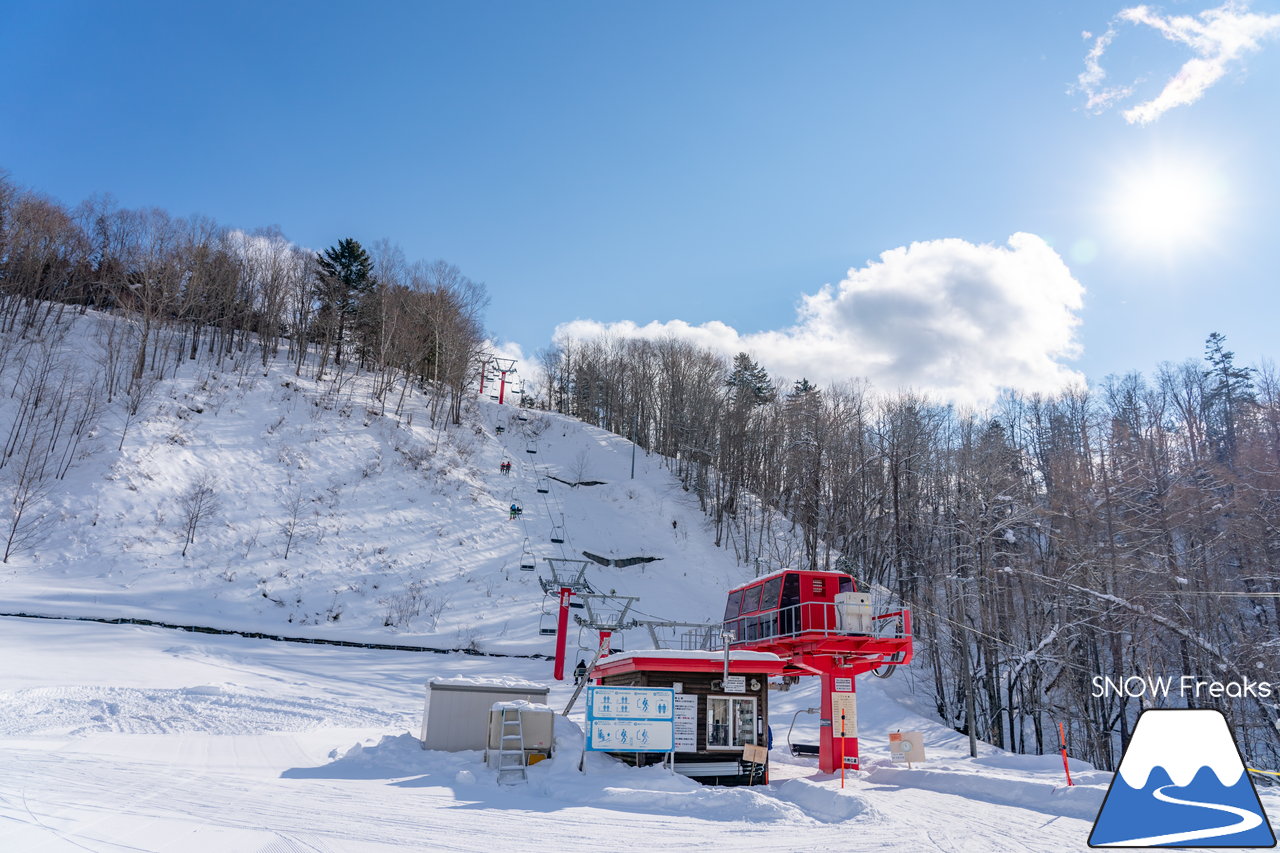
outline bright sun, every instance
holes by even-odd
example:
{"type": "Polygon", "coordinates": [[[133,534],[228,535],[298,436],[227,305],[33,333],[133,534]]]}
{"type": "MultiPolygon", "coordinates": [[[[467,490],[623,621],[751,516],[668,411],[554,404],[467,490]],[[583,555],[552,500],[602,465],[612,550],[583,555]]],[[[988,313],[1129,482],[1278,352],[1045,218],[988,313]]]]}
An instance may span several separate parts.
{"type": "Polygon", "coordinates": [[[1127,247],[1134,250],[1176,253],[1189,248],[1202,247],[1211,241],[1221,213],[1224,190],[1222,182],[1212,169],[1195,162],[1166,160],[1158,160],[1143,164],[1118,177],[1109,207],[1114,229],[1127,247]]]}

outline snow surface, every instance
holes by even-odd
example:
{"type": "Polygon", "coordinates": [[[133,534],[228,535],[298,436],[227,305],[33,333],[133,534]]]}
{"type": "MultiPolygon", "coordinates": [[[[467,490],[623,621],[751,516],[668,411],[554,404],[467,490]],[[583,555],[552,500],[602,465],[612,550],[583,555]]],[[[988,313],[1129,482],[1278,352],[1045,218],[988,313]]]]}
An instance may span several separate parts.
{"type": "Polygon", "coordinates": [[[507,676],[498,677],[465,676],[437,677],[427,680],[426,685],[475,687],[482,688],[521,689],[540,691],[547,688],[546,683],[539,683],[520,678],[507,676]]]}
{"type": "MultiPolygon", "coordinates": [[[[537,629],[555,610],[538,583],[549,557],[661,557],[629,568],[587,566],[587,579],[597,590],[641,597],[630,616],[689,622],[718,621],[727,590],[753,578],[728,549],[717,548],[693,497],[653,458],[638,453],[633,481],[629,441],[560,416],[534,413],[519,422],[515,410],[482,400],[468,406],[467,423],[442,434],[427,427],[426,400],[413,391],[400,417],[374,402],[362,377],[347,378],[340,392],[296,376],[283,362],[264,369],[191,363],[157,389],[117,450],[124,419],[118,403],[108,408],[66,479],[55,483],[44,509],[59,521],[40,545],[0,567],[0,610],[61,616],[126,617],[295,636],[466,649],[473,653],[438,654],[298,644],[125,625],[0,618],[0,851],[285,851],[714,849],[721,850],[1081,851],[1111,776],[1073,761],[1074,789],[1064,787],[1059,756],[1015,756],[982,744],[977,760],[967,757],[967,739],[932,719],[915,669],[857,683],[863,769],[841,779],[818,772],[815,758],[791,758],[786,743],[818,740],[816,678],[772,695],[770,785],[713,789],[654,767],[637,769],[592,753],[579,774],[581,708],[568,720],[557,715],[557,756],[530,767],[528,785],[500,786],[478,752],[424,752],[418,739],[426,683],[551,684],[550,707],[564,708],[573,688],[550,677],[553,643],[537,629]],[[203,473],[215,476],[221,511],[183,558],[176,497],[203,473]],[[889,732],[924,731],[928,762],[908,769],[889,758],[889,732]],[[572,488],[553,481],[545,496],[534,485],[547,474],[604,484],[572,488]],[[302,509],[287,560],[284,529],[291,499],[302,509]],[[567,533],[564,546],[548,542],[553,524],[567,533]],[[506,510],[515,499],[525,511],[513,522],[506,510]],[[537,572],[520,571],[528,556],[537,557],[537,572]]],[[[89,312],[65,339],[69,359],[95,360],[96,326],[108,320],[89,312]]],[[[595,652],[593,632],[572,628],[569,653],[577,658],[595,652]]],[[[614,636],[625,649],[648,647],[647,630],[614,636]]]]}
{"type": "MultiPolygon", "coordinates": [[[[726,588],[752,577],[728,550],[716,548],[694,498],[654,458],[638,453],[635,479],[630,479],[631,442],[568,418],[531,412],[520,422],[517,409],[484,399],[470,403],[465,424],[442,433],[429,427],[428,398],[412,391],[400,416],[372,399],[366,377],[346,378],[340,391],[299,376],[282,361],[240,370],[191,362],[157,388],[117,449],[125,416],[118,400],[107,408],[66,479],[55,482],[46,509],[56,523],[42,543],[0,567],[1,611],[63,616],[126,617],[267,633],[526,654],[553,652],[554,639],[537,631],[548,603],[537,577],[548,577],[547,556],[582,560],[582,550],[616,559],[648,555],[662,559],[626,568],[589,565],[586,576],[595,589],[641,597],[630,616],[689,622],[719,622],[726,588]],[[176,498],[201,475],[212,475],[221,510],[182,558],[183,530],[176,498]],[[535,491],[543,474],[604,483],[576,488],[551,480],[547,495],[535,491]],[[302,507],[287,560],[284,555],[290,502],[302,507]],[[552,525],[563,525],[566,543],[550,543],[552,525]],[[519,520],[508,520],[513,499],[524,507],[519,520]],[[526,556],[535,558],[537,571],[520,571],[526,556]],[[497,471],[504,460],[513,462],[509,477],[497,471]]],[[[76,317],[63,345],[69,357],[94,361],[103,315],[76,317]]],[[[650,645],[647,630],[614,637],[617,646],[650,645]]],[[[593,652],[593,639],[572,625],[574,645],[593,652]]],[[[675,631],[665,629],[665,640],[677,646],[675,631]]]]}
{"type": "MultiPolygon", "coordinates": [[[[557,756],[530,767],[528,785],[500,786],[479,752],[425,752],[417,738],[424,679],[458,677],[548,679],[548,661],[300,645],[135,626],[0,619],[0,697],[0,850],[29,851],[406,851],[715,849],[737,851],[866,850],[1081,851],[1110,775],[1075,766],[1082,785],[1063,788],[1058,757],[1012,756],[984,746],[984,759],[964,758],[965,738],[906,710],[875,678],[859,683],[859,720],[868,772],[850,773],[843,791],[838,776],[818,773],[815,759],[789,757],[784,741],[793,713],[818,701],[813,683],[773,696],[771,784],[753,788],[712,788],[655,767],[635,769],[593,752],[579,774],[580,728],[557,714],[557,756]],[[930,761],[911,771],[890,762],[886,734],[897,728],[924,730],[930,761]]],[[[551,706],[564,707],[573,684],[552,682],[551,706]]],[[[802,714],[795,739],[816,737],[814,717],[802,714]]]]}

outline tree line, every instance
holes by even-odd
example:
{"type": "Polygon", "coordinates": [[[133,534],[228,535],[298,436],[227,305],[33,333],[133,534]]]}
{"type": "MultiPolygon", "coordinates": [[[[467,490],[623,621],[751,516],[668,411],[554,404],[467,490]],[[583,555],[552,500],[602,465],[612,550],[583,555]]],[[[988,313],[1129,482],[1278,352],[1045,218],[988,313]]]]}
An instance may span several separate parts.
{"type": "Polygon", "coordinates": [[[761,570],[790,566],[848,571],[864,586],[912,608],[919,656],[906,677],[918,677],[939,717],[961,731],[1011,750],[1044,753],[1057,747],[1057,722],[1065,722],[1072,753],[1112,770],[1140,709],[1161,706],[1226,707],[1246,755],[1256,762],[1280,763],[1276,725],[1279,697],[1180,695],[1176,678],[1184,674],[1219,683],[1280,680],[1280,376],[1272,367],[1242,367],[1217,333],[1208,338],[1203,360],[1161,365],[1153,376],[1132,373],[1054,395],[1007,394],[989,412],[963,412],[912,393],[875,394],[858,382],[824,388],[772,378],[745,352],[732,360],[677,340],[597,339],[560,342],[539,354],[547,379],[543,405],[636,440],[642,448],[665,455],[686,489],[699,501],[717,543],[761,570]],[[1175,676],[1170,697],[1098,695],[1098,676],[1175,676]]]}
{"type": "Polygon", "coordinates": [[[120,445],[158,383],[193,361],[244,374],[285,358],[295,374],[320,382],[326,394],[341,395],[357,372],[373,376],[370,407],[400,414],[409,393],[425,393],[433,428],[459,424],[471,367],[484,341],[485,288],[445,261],[410,262],[400,248],[383,239],[366,248],[350,237],[317,254],[293,245],[276,226],[245,232],[200,216],[176,217],[159,208],[125,209],[104,195],[70,207],[36,191],[18,186],[0,169],[0,382],[9,399],[2,413],[8,433],[0,464],[0,538],[4,559],[38,541],[45,518],[36,511],[54,479],[64,477],[84,437],[108,410],[118,414],[120,445]],[[65,341],[74,318],[88,314],[100,358],[89,358],[65,341]]]}

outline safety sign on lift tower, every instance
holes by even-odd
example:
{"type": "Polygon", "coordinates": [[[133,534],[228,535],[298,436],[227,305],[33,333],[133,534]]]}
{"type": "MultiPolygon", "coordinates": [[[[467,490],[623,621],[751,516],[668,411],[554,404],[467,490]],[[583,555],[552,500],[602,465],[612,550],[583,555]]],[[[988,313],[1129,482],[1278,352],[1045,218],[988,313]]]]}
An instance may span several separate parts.
{"type": "Polygon", "coordinates": [[[587,750],[617,752],[670,752],[674,745],[674,691],[669,688],[640,688],[591,686],[587,688],[587,750]]]}

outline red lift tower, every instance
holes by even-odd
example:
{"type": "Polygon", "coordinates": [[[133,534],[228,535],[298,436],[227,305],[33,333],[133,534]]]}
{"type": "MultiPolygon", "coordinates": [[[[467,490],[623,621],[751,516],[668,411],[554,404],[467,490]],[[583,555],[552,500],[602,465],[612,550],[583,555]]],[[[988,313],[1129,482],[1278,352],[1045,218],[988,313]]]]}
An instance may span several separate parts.
{"type": "Polygon", "coordinates": [[[909,664],[913,651],[910,611],[905,609],[879,614],[873,612],[870,594],[859,593],[852,578],[842,572],[781,570],[730,590],[724,620],[731,648],[774,653],[785,661],[784,676],[818,675],[821,680],[819,765],[822,772],[859,768],[856,716],[856,675],[885,667],[909,664]]]}
{"type": "Polygon", "coordinates": [[[495,358],[491,360],[500,374],[500,384],[498,402],[500,405],[504,403],[505,397],[505,388],[508,373],[514,373],[515,369],[516,359],[495,358]]]}

